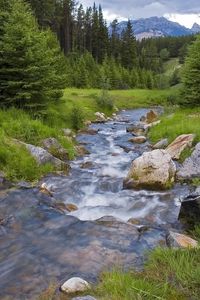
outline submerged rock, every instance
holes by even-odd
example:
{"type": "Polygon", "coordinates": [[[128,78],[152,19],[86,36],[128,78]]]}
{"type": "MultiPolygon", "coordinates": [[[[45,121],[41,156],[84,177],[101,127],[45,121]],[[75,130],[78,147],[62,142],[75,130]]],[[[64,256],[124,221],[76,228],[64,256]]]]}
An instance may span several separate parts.
{"type": "Polygon", "coordinates": [[[166,151],[170,154],[173,159],[179,159],[181,154],[186,148],[191,147],[194,140],[195,136],[194,134],[185,134],[178,136],[166,149],[166,151]]]}
{"type": "Polygon", "coordinates": [[[181,180],[190,179],[198,177],[200,177],[200,143],[198,143],[195,148],[191,156],[185,160],[183,164],[179,169],[177,173],[177,178],[181,180]]]}
{"type": "Polygon", "coordinates": [[[85,128],[87,129],[82,129],[78,132],[81,134],[94,135],[96,135],[98,132],[99,131],[91,128],[85,128]]]}
{"type": "Polygon", "coordinates": [[[79,145],[75,147],[75,151],[76,150],[78,156],[84,156],[90,154],[90,153],[83,145],[79,145]]]}
{"type": "Polygon", "coordinates": [[[135,136],[137,137],[133,137],[129,139],[130,142],[135,143],[141,144],[146,142],[147,140],[145,136],[135,136]]]}
{"type": "Polygon", "coordinates": [[[147,133],[147,131],[144,127],[144,124],[142,124],[138,123],[140,124],[130,126],[126,128],[126,131],[133,134],[134,135],[143,135],[147,133]]]}
{"type": "Polygon", "coordinates": [[[198,247],[198,242],[195,240],[186,235],[175,232],[170,231],[167,236],[166,241],[167,239],[167,245],[172,248],[194,248],[198,247]]]}
{"type": "Polygon", "coordinates": [[[46,150],[54,156],[60,159],[61,160],[66,161],[70,158],[69,157],[67,150],[61,146],[57,139],[51,137],[42,141],[45,151],[46,150]]]}
{"type": "Polygon", "coordinates": [[[81,168],[84,169],[92,168],[93,167],[93,163],[89,161],[81,164],[81,168]]]}
{"type": "Polygon", "coordinates": [[[152,150],[154,151],[142,153],[144,154],[132,162],[131,168],[125,181],[125,187],[146,188],[155,189],[153,190],[160,189],[164,189],[168,188],[173,184],[176,170],[176,167],[169,154],[164,150],[152,150]]]}
{"type": "Polygon", "coordinates": [[[72,298],[72,300],[97,300],[97,299],[89,295],[85,296],[72,298]]]}
{"type": "Polygon", "coordinates": [[[163,139],[158,142],[151,147],[154,149],[165,149],[163,148],[167,147],[168,143],[169,143],[167,138],[165,139],[163,139]]]}
{"type": "Polygon", "coordinates": [[[61,291],[65,292],[66,293],[71,294],[69,293],[83,292],[89,289],[90,289],[90,287],[89,283],[81,278],[77,277],[73,277],[65,282],[61,287],[61,291]]]}

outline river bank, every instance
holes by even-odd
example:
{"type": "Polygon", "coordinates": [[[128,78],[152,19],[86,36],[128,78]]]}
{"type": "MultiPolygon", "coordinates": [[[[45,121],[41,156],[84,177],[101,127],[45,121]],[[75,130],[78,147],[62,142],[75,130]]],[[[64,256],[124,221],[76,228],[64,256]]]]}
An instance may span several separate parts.
{"type": "Polygon", "coordinates": [[[181,230],[181,225],[178,220],[180,205],[178,199],[183,196],[188,194],[188,186],[176,185],[174,189],[164,192],[123,190],[123,180],[126,175],[132,160],[140,155],[149,148],[149,142],[139,145],[133,145],[129,140],[132,135],[126,129],[128,125],[138,121],[149,110],[143,109],[126,112],[122,112],[114,121],[110,121],[104,124],[98,123],[90,126],[93,132],[81,134],[76,139],[88,149],[88,154],[72,162],[69,176],[48,176],[40,182],[47,187],[51,194],[45,194],[37,188],[25,188],[10,190],[4,190],[1,194],[1,212],[7,221],[2,228],[0,241],[1,255],[0,267],[1,271],[1,298],[4,299],[5,295],[11,298],[20,299],[26,295],[30,299],[36,299],[37,295],[51,282],[56,280],[60,283],[70,277],[81,276],[92,283],[96,281],[101,271],[110,268],[114,265],[123,266],[124,270],[135,268],[140,269],[146,259],[146,252],[158,246],[166,244],[166,232],[170,229],[181,230]],[[66,212],[65,208],[67,204],[72,204],[77,208],[70,212],[66,212]],[[134,222],[128,222],[131,218],[134,222]],[[125,152],[124,149],[131,149],[125,152]]]}

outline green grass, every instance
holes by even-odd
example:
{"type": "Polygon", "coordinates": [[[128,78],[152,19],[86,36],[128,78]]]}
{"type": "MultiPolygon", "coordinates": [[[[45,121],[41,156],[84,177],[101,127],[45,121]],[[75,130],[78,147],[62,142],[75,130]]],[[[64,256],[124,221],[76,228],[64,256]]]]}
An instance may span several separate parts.
{"type": "MultiPolygon", "coordinates": [[[[167,97],[172,94],[172,89],[162,90],[146,90],[136,89],[134,90],[119,90],[109,91],[109,95],[110,95],[113,101],[115,106],[119,109],[130,109],[134,108],[147,107],[157,105],[165,105],[167,97]]],[[[71,110],[74,104],[75,104],[83,109],[85,114],[85,118],[94,119],[94,112],[101,110],[98,106],[95,100],[100,94],[100,90],[96,89],[83,89],[69,88],[65,90],[63,98],[69,110],[71,110]]],[[[104,110],[105,113],[109,114],[112,112],[104,110]]]]}
{"type": "Polygon", "coordinates": [[[200,110],[199,108],[191,109],[186,109],[176,108],[170,112],[169,111],[164,115],[161,118],[161,123],[158,125],[152,128],[149,134],[151,141],[155,143],[161,139],[166,138],[168,138],[170,142],[174,140],[178,135],[184,134],[188,134],[192,133],[196,134],[195,142],[196,142],[200,141],[200,110]]]}

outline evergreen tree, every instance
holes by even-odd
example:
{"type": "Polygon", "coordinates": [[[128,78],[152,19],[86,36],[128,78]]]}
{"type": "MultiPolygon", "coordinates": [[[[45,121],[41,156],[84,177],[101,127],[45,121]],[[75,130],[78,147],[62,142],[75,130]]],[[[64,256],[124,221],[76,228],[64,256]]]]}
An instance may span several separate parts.
{"type": "Polygon", "coordinates": [[[190,46],[189,51],[188,57],[186,58],[183,75],[183,93],[184,97],[182,101],[183,104],[193,106],[193,105],[198,106],[200,106],[200,35],[198,35],[195,42],[190,46]]]}
{"type": "Polygon", "coordinates": [[[115,58],[115,60],[119,61],[120,59],[120,49],[121,45],[120,40],[120,36],[118,32],[118,22],[116,18],[111,24],[111,31],[110,44],[110,48],[109,52],[111,56],[115,58]]]}
{"type": "Polygon", "coordinates": [[[85,13],[82,4],[78,7],[77,15],[77,19],[75,29],[75,34],[74,32],[75,38],[74,44],[75,44],[73,48],[76,50],[78,50],[79,53],[83,53],[85,49],[85,30],[84,26],[85,20],[85,13]]]}
{"type": "Polygon", "coordinates": [[[51,32],[40,32],[36,22],[31,12],[29,5],[20,0],[10,0],[11,8],[9,12],[9,16],[4,23],[3,28],[4,35],[1,38],[0,65],[0,105],[2,106],[15,105],[23,108],[28,107],[37,108],[45,106],[49,100],[53,100],[55,96],[59,98],[61,95],[61,89],[64,87],[65,83],[62,76],[61,64],[63,65],[64,59],[61,55],[56,41],[51,32]]]}
{"type": "Polygon", "coordinates": [[[122,36],[121,56],[121,60],[122,64],[125,68],[132,69],[132,68],[137,66],[137,60],[136,43],[136,39],[135,39],[131,23],[130,19],[127,23],[127,26],[125,30],[123,31],[122,36]]]}

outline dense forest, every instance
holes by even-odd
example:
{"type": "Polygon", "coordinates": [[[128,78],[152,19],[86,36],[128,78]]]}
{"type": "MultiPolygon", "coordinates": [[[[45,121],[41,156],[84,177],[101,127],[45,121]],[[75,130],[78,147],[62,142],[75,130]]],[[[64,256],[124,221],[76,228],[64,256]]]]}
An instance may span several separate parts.
{"type": "Polygon", "coordinates": [[[126,28],[120,35],[118,31],[118,21],[114,20],[108,27],[104,18],[101,5],[98,6],[94,3],[93,7],[88,7],[85,11],[81,3],[78,7],[75,2],[70,0],[62,1],[51,0],[47,1],[29,0],[41,28],[46,28],[50,27],[56,34],[60,43],[61,48],[67,57],[67,64],[68,86],[83,87],[100,87],[106,83],[111,89],[144,88],[165,88],[171,85],[176,84],[179,80],[177,70],[170,79],[163,76],[163,63],[170,58],[175,57],[179,57],[181,63],[184,62],[184,58],[187,50],[187,46],[194,38],[193,36],[181,37],[176,38],[172,37],[144,40],[140,42],[135,40],[134,30],[129,20],[126,28]]]}
{"type": "Polygon", "coordinates": [[[0,0],[1,9],[0,16],[0,43],[1,47],[0,66],[0,92],[1,105],[15,105],[19,107],[42,107],[51,99],[61,98],[63,87],[94,88],[121,89],[140,88],[152,89],[157,88],[161,89],[175,85],[180,82],[180,71],[177,67],[169,77],[164,74],[164,63],[172,58],[178,58],[180,64],[184,63],[188,45],[194,40],[195,36],[172,37],[145,39],[141,41],[137,41],[130,21],[127,22],[127,26],[119,35],[118,28],[118,23],[116,19],[108,26],[104,18],[101,6],[94,5],[85,9],[80,3],[79,7],[73,0],[65,0],[61,1],[55,0],[0,0]]]}

